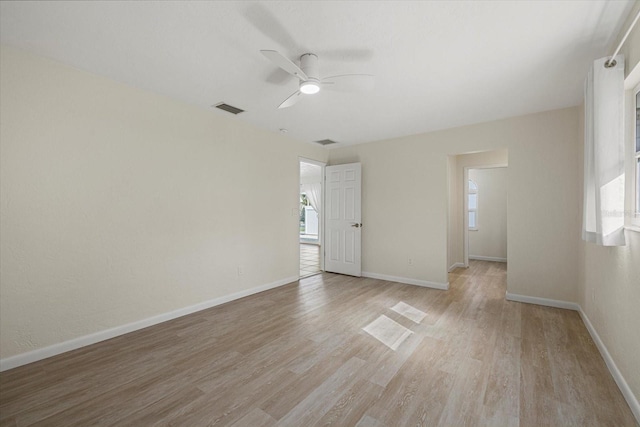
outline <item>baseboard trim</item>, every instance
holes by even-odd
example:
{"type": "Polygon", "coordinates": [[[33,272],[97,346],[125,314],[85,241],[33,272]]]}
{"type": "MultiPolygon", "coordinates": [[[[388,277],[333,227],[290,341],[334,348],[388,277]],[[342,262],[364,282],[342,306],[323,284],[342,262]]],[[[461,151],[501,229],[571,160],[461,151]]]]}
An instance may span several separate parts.
{"type": "Polygon", "coordinates": [[[455,263],[449,267],[448,272],[450,272],[457,268],[463,268],[465,267],[464,263],[458,262],[456,263],[455,263]]]}
{"type": "Polygon", "coordinates": [[[640,424],[640,403],[625,380],[614,361],[608,350],[596,331],[583,309],[578,305],[579,309],[578,311],[585,325],[605,362],[611,374],[623,395],[635,417],[637,422],[640,424]]]}
{"type": "Polygon", "coordinates": [[[409,278],[386,275],[370,272],[362,272],[362,276],[364,277],[396,282],[406,284],[425,287],[442,290],[449,290],[449,283],[441,283],[409,278]]]}
{"type": "Polygon", "coordinates": [[[320,244],[318,240],[304,239],[300,238],[299,241],[300,244],[309,244],[313,245],[320,246],[320,244]]]}
{"type": "Polygon", "coordinates": [[[275,288],[297,281],[297,275],[263,285],[216,298],[200,303],[130,323],[94,333],[35,350],[13,356],[0,360],[0,372],[31,363],[90,345],[125,334],[187,315],[258,293],[275,288]]]}
{"type": "Polygon", "coordinates": [[[572,302],[520,295],[507,292],[506,299],[512,301],[573,310],[578,312],[589,333],[605,362],[609,371],[624,397],[638,423],[640,424],[640,403],[617,367],[611,355],[584,311],[580,305],[572,302]]]}
{"type": "Polygon", "coordinates": [[[469,255],[469,259],[472,260],[490,261],[495,262],[501,262],[505,263],[507,262],[507,258],[495,257],[491,257],[475,255],[469,255]]]}
{"type": "Polygon", "coordinates": [[[508,301],[512,301],[532,304],[551,307],[558,308],[580,311],[580,306],[576,303],[566,301],[558,300],[515,294],[507,292],[506,294],[506,298],[508,301]]]}

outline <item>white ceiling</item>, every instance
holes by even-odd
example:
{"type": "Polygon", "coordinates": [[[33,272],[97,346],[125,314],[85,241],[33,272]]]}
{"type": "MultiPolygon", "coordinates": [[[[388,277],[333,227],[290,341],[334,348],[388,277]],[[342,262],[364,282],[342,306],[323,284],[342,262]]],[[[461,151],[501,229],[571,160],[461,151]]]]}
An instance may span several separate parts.
{"type": "Polygon", "coordinates": [[[0,40],[89,71],[209,109],[221,100],[247,111],[236,118],[276,132],[285,127],[290,136],[305,141],[332,139],[341,143],[336,146],[373,141],[575,105],[581,101],[583,81],[590,61],[606,55],[633,1],[496,1],[438,2],[362,1],[194,2],[144,1],[133,2],[2,2],[0,6],[0,40]],[[376,76],[376,90],[364,94],[325,92],[306,97],[289,109],[277,110],[277,106],[298,87],[296,79],[279,70],[259,53],[260,49],[276,49],[293,60],[310,51],[318,55],[321,76],[354,73],[370,73],[376,76]]]}

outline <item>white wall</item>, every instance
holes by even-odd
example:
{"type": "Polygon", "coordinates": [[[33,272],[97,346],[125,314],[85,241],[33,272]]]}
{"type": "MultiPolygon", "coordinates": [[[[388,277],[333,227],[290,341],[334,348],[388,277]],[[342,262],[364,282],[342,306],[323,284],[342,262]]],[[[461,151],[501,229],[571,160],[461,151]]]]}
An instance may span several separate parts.
{"type": "Polygon", "coordinates": [[[322,166],[305,162],[300,160],[300,184],[322,183],[322,166]]]}
{"type": "Polygon", "coordinates": [[[450,161],[447,156],[462,153],[508,149],[508,172],[508,253],[509,265],[508,288],[511,293],[569,301],[577,299],[577,243],[579,239],[579,194],[581,190],[576,172],[578,165],[578,108],[568,108],[430,133],[330,150],[330,164],[361,161],[363,170],[363,270],[379,274],[440,283],[447,283],[447,230],[449,210],[448,189],[450,161]],[[409,255],[415,260],[414,265],[407,265],[409,255]],[[531,189],[533,183],[537,183],[529,193],[521,189],[531,189]]]}
{"type": "Polygon", "coordinates": [[[326,150],[248,126],[226,113],[200,109],[3,46],[0,59],[0,171],[1,255],[0,278],[0,355],[2,359],[262,285],[298,276],[298,156],[326,161],[326,150]],[[261,206],[260,222],[250,221],[253,207],[261,206]],[[242,265],[243,275],[239,276],[236,267],[242,265]]]}
{"type": "Polygon", "coordinates": [[[469,231],[469,258],[479,257],[500,260],[507,260],[507,168],[489,168],[487,169],[469,169],[469,179],[473,180],[478,186],[478,225],[477,230],[469,231]]]}

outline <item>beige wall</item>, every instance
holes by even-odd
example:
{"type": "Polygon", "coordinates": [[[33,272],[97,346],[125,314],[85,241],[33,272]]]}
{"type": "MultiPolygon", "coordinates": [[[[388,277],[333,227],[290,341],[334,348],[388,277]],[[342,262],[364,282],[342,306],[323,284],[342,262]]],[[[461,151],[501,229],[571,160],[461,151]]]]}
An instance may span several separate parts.
{"type": "Polygon", "coordinates": [[[477,230],[469,231],[469,257],[493,258],[497,260],[507,260],[507,168],[488,168],[486,169],[469,169],[469,178],[475,182],[478,187],[478,225],[477,230]]]}
{"type": "MultiPolygon", "coordinates": [[[[627,244],[622,247],[603,247],[581,241],[579,247],[580,256],[579,273],[579,303],[613,359],[636,399],[640,401],[640,370],[639,366],[640,354],[640,232],[627,230],[626,234],[627,244]]],[[[640,23],[635,28],[621,52],[626,56],[626,76],[640,76],[640,23]]],[[[634,16],[640,8],[639,1],[630,15],[634,16]]],[[[583,169],[581,164],[578,173],[581,183],[583,178],[583,169]]],[[[579,152],[581,162],[583,158],[583,147],[581,144],[579,152]]],[[[580,122],[581,139],[584,122],[580,122]]],[[[630,82],[631,86],[637,85],[638,81],[630,82]]],[[[624,32],[628,27],[629,21],[623,27],[624,32]]]]}
{"type": "Polygon", "coordinates": [[[448,253],[447,246],[448,216],[452,208],[448,202],[451,161],[447,156],[481,151],[508,150],[508,195],[508,257],[509,261],[508,288],[510,293],[575,302],[577,295],[577,278],[579,227],[579,193],[581,189],[576,171],[578,167],[578,108],[568,108],[453,129],[331,150],[330,164],[361,161],[363,170],[363,270],[385,275],[442,283],[447,282],[448,253]],[[409,255],[415,260],[414,265],[407,265],[409,255]]]}
{"type": "Polygon", "coordinates": [[[1,47],[0,211],[1,215],[0,322],[0,357],[5,358],[233,293],[298,275],[298,155],[326,162],[326,150],[245,125],[232,116],[197,108],[9,48],[1,47]],[[243,274],[239,277],[237,267],[242,266],[243,274]]]}

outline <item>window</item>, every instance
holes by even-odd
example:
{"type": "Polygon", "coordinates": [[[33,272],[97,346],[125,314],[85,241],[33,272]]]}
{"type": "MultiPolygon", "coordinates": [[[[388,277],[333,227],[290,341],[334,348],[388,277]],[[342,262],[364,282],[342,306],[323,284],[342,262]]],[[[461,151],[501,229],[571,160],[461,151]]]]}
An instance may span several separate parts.
{"type": "Polygon", "coordinates": [[[469,230],[477,230],[478,214],[478,188],[476,183],[469,179],[468,182],[469,187],[468,190],[468,226],[469,230]]]}

